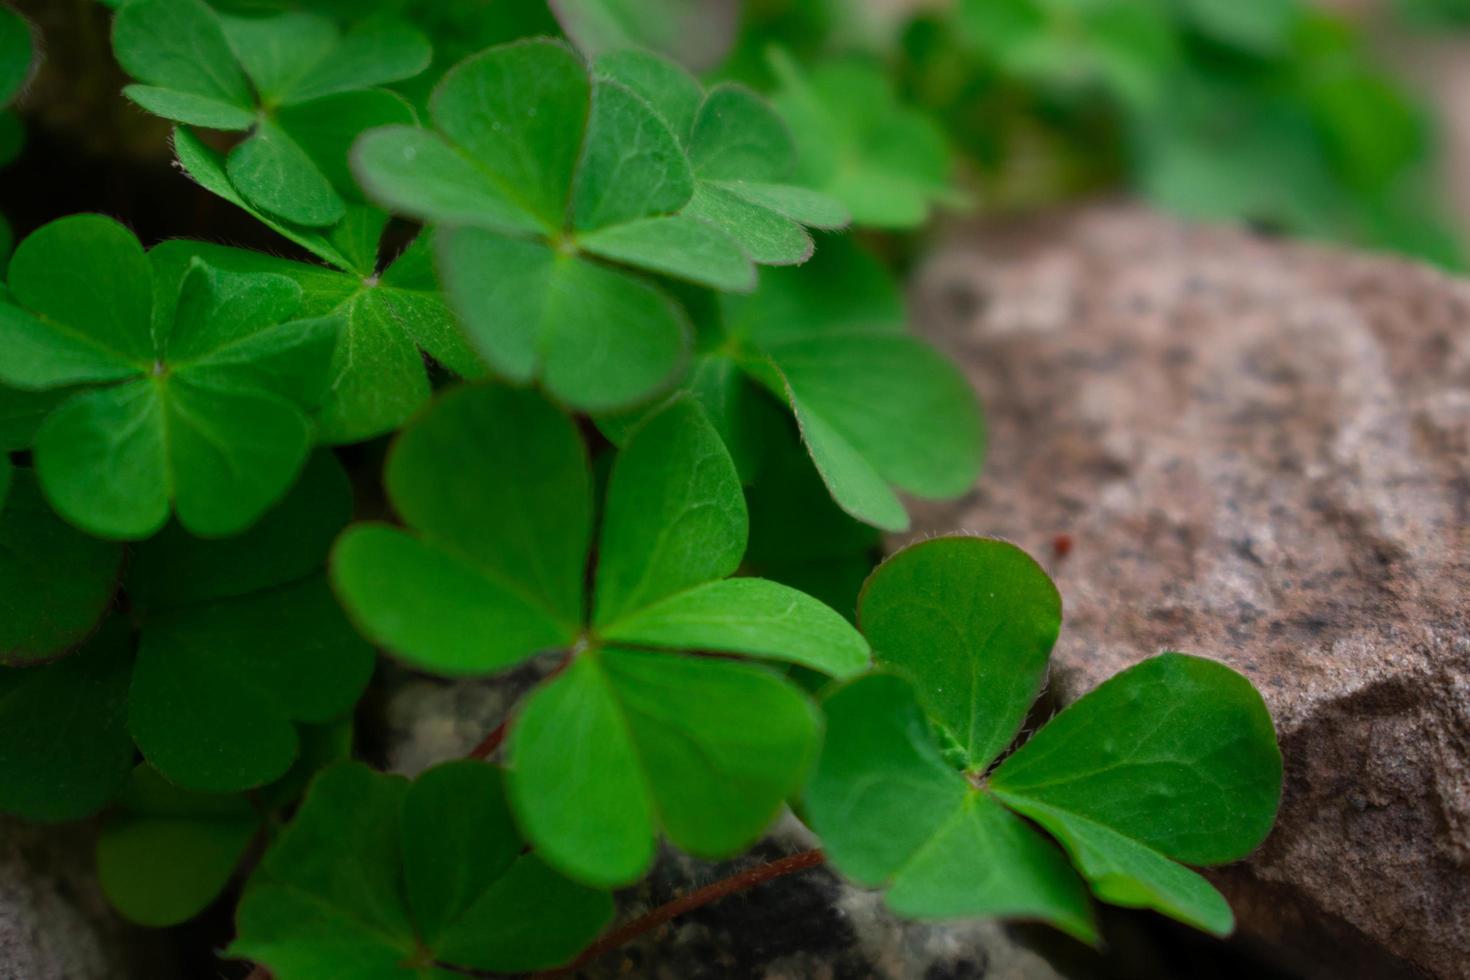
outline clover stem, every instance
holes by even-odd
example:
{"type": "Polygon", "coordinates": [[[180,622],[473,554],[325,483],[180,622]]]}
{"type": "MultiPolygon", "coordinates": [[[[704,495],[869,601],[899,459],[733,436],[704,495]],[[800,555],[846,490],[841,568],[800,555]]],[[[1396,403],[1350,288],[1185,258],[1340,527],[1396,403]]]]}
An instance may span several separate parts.
{"type": "Polygon", "coordinates": [[[466,758],[480,760],[488,759],[499,747],[503,741],[507,730],[507,720],[503,720],[492,730],[473,748],[467,753],[466,758]]]}
{"type": "MultiPolygon", "coordinates": [[[[484,760],[493,755],[503,742],[508,730],[509,714],[475,746],[466,755],[467,759],[484,760]]],[[[585,648],[586,644],[585,638],[579,638],[573,647],[552,670],[548,672],[543,681],[548,681],[560,674],[569,664],[573,656],[585,648]]]]}
{"type": "Polygon", "coordinates": [[[585,966],[605,954],[623,946],[640,936],[680,916],[723,898],[745,891],[781,877],[820,865],[825,862],[825,855],[819,848],[796,853],[737,873],[672,900],[607,933],[566,966],[534,974],[533,979],[565,976],[585,966]]]}

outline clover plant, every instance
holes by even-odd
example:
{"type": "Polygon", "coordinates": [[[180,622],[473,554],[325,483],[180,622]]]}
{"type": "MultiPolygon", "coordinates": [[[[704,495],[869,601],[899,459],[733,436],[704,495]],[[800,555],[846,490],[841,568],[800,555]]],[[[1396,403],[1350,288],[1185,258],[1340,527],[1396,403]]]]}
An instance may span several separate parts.
{"type": "MultiPolygon", "coordinates": [[[[1192,869],[1244,857],[1271,828],[1282,767],[1265,706],[1245,679],[1211,660],[1164,653],[1106,681],[1021,740],[1061,625],[1061,597],[1034,561],[998,540],[943,536],[901,550],[873,572],[886,532],[908,528],[907,497],[958,497],[978,478],[986,435],[976,395],[956,365],[912,333],[896,273],[934,211],[972,205],[927,85],[875,51],[834,56],[779,24],[780,3],[737,39],[737,4],[638,0],[115,0],[112,39],[130,103],[171,121],[180,197],[221,198],[277,240],[269,251],[185,238],[145,242],[108,215],[62,216],[29,232],[9,262],[0,310],[0,811],[40,823],[94,818],[100,888],[127,919],[161,928],[235,906],[228,951],[280,980],[430,978],[555,970],[593,958],[646,926],[615,928],[613,891],[642,879],[665,846],[713,860],[746,851],[789,809],[818,835],[833,867],[908,917],[1024,916],[1100,943],[1088,894],[1224,934],[1233,920],[1224,899],[1192,869]],[[539,677],[464,759],[446,759],[412,779],[372,769],[382,761],[380,704],[405,670],[451,680],[500,676],[539,677]]],[[[1062,49],[1043,36],[1061,0],[958,12],[1000,25],[982,33],[1007,71],[1087,86],[1101,78],[1141,104],[1153,70],[1111,53],[1118,15],[1091,10],[1062,49]]],[[[1271,16],[1181,0],[1179,17],[1234,44],[1272,47],[1280,29],[1271,16]]],[[[32,69],[30,29],[0,7],[0,105],[14,97],[32,69]]],[[[815,851],[755,872],[731,890],[822,861],[815,851]]]]}
{"type": "Polygon", "coordinates": [[[81,215],[58,220],[29,236],[15,251],[8,280],[14,303],[0,306],[9,348],[0,369],[0,381],[23,390],[77,389],[48,413],[35,435],[36,474],[49,501],[72,524],[104,538],[142,539],[160,529],[173,509],[186,528],[203,536],[241,532],[290,488],[314,440],[308,412],[322,399],[339,322],[331,316],[299,320],[301,286],[281,275],[240,276],[192,261],[172,283],[155,270],[143,248],[126,228],[103,216],[81,215]]]}
{"type": "Polygon", "coordinates": [[[887,904],[900,914],[926,919],[1001,914],[1043,919],[1084,941],[1099,940],[1086,891],[1111,904],[1151,908],[1208,932],[1227,935],[1234,925],[1229,905],[1207,881],[1178,862],[1208,866],[1236,860],[1253,850],[1270,830],[1280,798],[1282,766],[1268,711],[1248,680],[1214,661],[1171,652],[1152,657],[1106,681],[1068,707],[1006,756],[1046,678],[1048,657],[1061,623],[1061,600],[1049,578],[1024,552],[1002,541],[949,536],[901,550],[876,570],[863,588],[858,617],[881,670],[836,689],[824,700],[828,731],[820,762],[805,795],[806,813],[836,866],[861,884],[884,888],[887,904]],[[1059,852],[1027,820],[1061,844],[1059,852]]]}
{"type": "Polygon", "coordinates": [[[287,12],[268,17],[236,17],[217,14],[201,0],[131,0],[120,8],[114,24],[114,46],[119,62],[139,83],[126,87],[125,94],[144,109],[177,122],[206,129],[250,132],[229,154],[225,169],[234,188],[252,205],[280,219],[312,227],[336,224],[347,212],[343,195],[356,196],[347,172],[346,152],[353,138],[366,126],[413,121],[414,113],[408,102],[380,86],[416,75],[428,66],[432,53],[428,40],[408,24],[374,19],[343,33],[331,20],[316,14],[287,12]]]}

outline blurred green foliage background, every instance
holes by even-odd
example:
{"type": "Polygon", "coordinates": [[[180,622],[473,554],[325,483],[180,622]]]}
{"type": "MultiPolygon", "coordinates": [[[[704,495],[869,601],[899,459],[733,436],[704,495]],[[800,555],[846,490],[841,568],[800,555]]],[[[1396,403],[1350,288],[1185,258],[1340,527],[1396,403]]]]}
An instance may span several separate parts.
{"type": "MultiPolygon", "coordinates": [[[[890,0],[747,0],[743,29],[722,72],[767,87],[771,82],[767,49],[778,44],[808,64],[839,55],[881,63],[905,98],[943,124],[982,211],[1025,211],[1124,186],[1166,210],[1194,218],[1243,220],[1265,230],[1398,252],[1451,268],[1464,268],[1465,251],[1436,186],[1437,138],[1430,111],[1392,72],[1384,68],[1361,28],[1337,12],[1300,0],[890,0]]],[[[1404,31],[1470,26],[1470,0],[1401,0],[1384,14],[1404,31]]]]}

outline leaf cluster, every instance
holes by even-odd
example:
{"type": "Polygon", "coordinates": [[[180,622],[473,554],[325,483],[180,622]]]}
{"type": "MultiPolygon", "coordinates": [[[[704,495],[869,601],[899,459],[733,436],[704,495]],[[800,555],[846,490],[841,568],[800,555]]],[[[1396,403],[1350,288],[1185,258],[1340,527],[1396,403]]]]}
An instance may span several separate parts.
{"type": "Polygon", "coordinates": [[[477,675],[506,669],[545,649],[568,651],[562,670],[527,698],[507,743],[509,792],[524,833],[547,862],[582,881],[609,886],[633,882],[651,863],[658,830],[692,853],[723,857],[752,843],[804,779],[819,734],[816,712],[799,690],[767,667],[689,654],[712,651],[804,667],[841,678],[865,669],[869,654],[860,636],[838,613],[790,587],[757,578],[730,578],[745,551],[749,517],[734,463],[703,411],[686,397],[673,401],[639,426],[611,464],[587,595],[588,561],[594,550],[593,478],[585,447],[571,420],[536,394],[486,385],[452,391],[399,437],[387,461],[385,487],[406,528],[360,523],[343,535],[334,552],[331,577],[343,603],[367,637],[418,667],[449,675],[477,675]]]}
{"type": "MultiPolygon", "coordinates": [[[[1230,909],[1193,870],[1246,854],[1268,831],[1280,790],[1280,760],[1264,705],[1246,680],[1213,662],[1170,653],[1125,671],[1014,745],[1044,679],[1061,601],[1035,562],[999,541],[944,537],[905,549],[868,576],[882,533],[909,527],[903,496],[956,497],[975,482],[986,438],[974,392],[954,365],[913,335],[889,264],[898,239],[836,237],[848,224],[888,232],[918,229],[937,207],[961,207],[947,134],[875,58],[802,60],[737,44],[724,76],[691,74],[719,62],[733,41],[733,4],[559,0],[548,6],[467,0],[118,0],[112,42],[134,104],[177,123],[172,146],[186,175],[296,246],[306,261],[183,239],[146,247],[117,220],[83,213],[40,227],[15,250],[0,314],[0,810],[43,822],[101,816],[96,858],[103,890],[128,918],[157,927],[186,921],[229,890],[242,865],[263,854],[244,887],[231,954],[261,961],[281,980],[429,978],[547,969],[569,962],[611,919],[610,892],[644,875],[663,840],[697,857],[726,858],[753,844],[789,805],[819,833],[835,866],[909,916],[1030,915],[1096,941],[1088,893],[1223,933],[1230,909]],[[509,714],[500,762],[452,761],[409,781],[351,762],[355,711],[380,652],[441,678],[485,677],[536,661],[545,677],[509,714]]],[[[1149,111],[1148,74],[1095,51],[1095,39],[1143,36],[1137,17],[1087,10],[1060,55],[1046,35],[1059,0],[1008,1],[982,13],[998,70],[1048,85],[1061,66],[1149,111]]],[[[30,34],[0,7],[0,103],[24,83],[30,34]]],[[[1264,20],[1196,1],[1190,21],[1237,44],[1259,43],[1264,20]]]]}
{"type": "Polygon", "coordinates": [[[938,919],[993,915],[1043,919],[1085,942],[1099,939],[1086,892],[1112,904],[1149,908],[1219,936],[1234,928],[1230,906],[1206,880],[1182,864],[1213,865],[1240,859],[1262,842],[1274,819],[1281,793],[1281,761],[1268,711],[1249,681],[1217,662],[1175,653],[1156,655],[1117,675],[1076,701],[1007,753],[1042,687],[1061,619],[1061,599],[1041,568],[1016,547],[993,539],[936,538],[900,551],[875,571],[863,590],[858,615],[880,671],[840,687],[826,697],[827,738],[805,798],[805,812],[838,869],[862,884],[884,888],[886,904],[904,916],[938,919]]]}
{"type": "Polygon", "coordinates": [[[1124,180],[1160,206],[1196,218],[1251,221],[1290,233],[1389,248],[1456,268],[1464,262],[1463,252],[1435,206],[1430,163],[1434,142],[1428,115],[1411,95],[1378,67],[1362,37],[1345,20],[1299,0],[1264,0],[1244,5],[1221,0],[1152,0],[1123,4],[1077,0],[965,0],[947,22],[918,22],[906,39],[913,89],[951,118],[957,138],[968,139],[982,163],[1029,196],[1037,183],[1007,172],[1023,152],[1034,169],[1038,141],[1050,143],[1056,180],[1064,193],[1124,180]],[[990,122],[988,133],[969,139],[977,112],[990,122]]]}

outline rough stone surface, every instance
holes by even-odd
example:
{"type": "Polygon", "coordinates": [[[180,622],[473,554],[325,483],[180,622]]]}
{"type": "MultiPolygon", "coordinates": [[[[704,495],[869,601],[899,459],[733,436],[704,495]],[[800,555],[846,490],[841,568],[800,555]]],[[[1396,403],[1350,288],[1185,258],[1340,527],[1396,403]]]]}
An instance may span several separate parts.
{"type": "Polygon", "coordinates": [[[153,946],[111,912],[97,887],[91,864],[91,835],[83,828],[44,828],[3,819],[0,823],[0,980],[163,980],[174,975],[153,946]]]}
{"type": "Polygon", "coordinates": [[[1050,565],[1068,605],[1051,684],[1063,702],[1152,652],[1176,648],[1218,658],[1246,673],[1261,688],[1275,716],[1286,761],[1285,799],[1277,829],[1256,856],[1218,874],[1248,934],[1270,942],[1314,975],[1470,977],[1470,284],[1403,263],[1284,244],[1229,230],[1190,228],[1127,206],[1101,206],[1005,230],[965,229],[937,254],[917,286],[919,318],[929,336],[959,359],[987,403],[992,448],[979,488],[960,502],[920,507],[915,525],[924,533],[961,529],[1012,538],[1050,565]]]}

